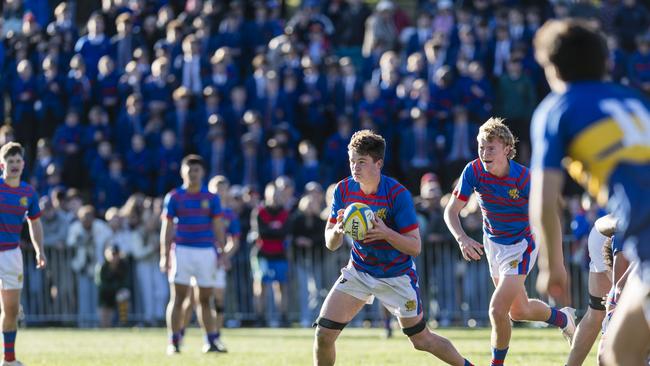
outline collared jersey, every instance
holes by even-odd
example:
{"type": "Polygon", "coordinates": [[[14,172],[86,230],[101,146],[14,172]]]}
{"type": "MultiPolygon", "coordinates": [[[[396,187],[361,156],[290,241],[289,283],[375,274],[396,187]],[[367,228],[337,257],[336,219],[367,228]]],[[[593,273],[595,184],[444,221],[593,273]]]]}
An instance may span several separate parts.
{"type": "Polygon", "coordinates": [[[631,243],[631,248],[641,259],[650,260],[650,103],[636,91],[616,84],[592,81],[570,84],[563,94],[553,93],[546,97],[534,113],[532,128],[533,153],[532,158],[533,168],[567,169],[568,173],[617,218],[626,246],[631,243]]]}
{"type": "Polygon", "coordinates": [[[513,245],[523,240],[532,238],[528,215],[528,203],[530,187],[530,172],[526,167],[509,159],[509,172],[507,176],[499,177],[493,175],[486,171],[479,158],[467,164],[453,193],[460,200],[467,201],[472,192],[476,192],[483,217],[483,229],[488,238],[496,243],[504,245],[513,245]]]}
{"type": "Polygon", "coordinates": [[[175,245],[200,248],[215,247],[216,238],[214,234],[212,222],[213,218],[222,216],[220,200],[218,195],[209,192],[206,186],[202,186],[198,192],[190,193],[182,186],[169,192],[165,197],[163,215],[173,220],[176,226],[174,241],[175,245]]]}
{"type": "Polygon", "coordinates": [[[25,218],[26,216],[31,220],[38,219],[41,215],[38,195],[32,186],[22,181],[18,187],[12,187],[6,184],[4,179],[0,178],[0,251],[4,251],[14,249],[19,246],[20,236],[25,218]]]}
{"type": "MultiPolygon", "coordinates": [[[[388,227],[402,234],[418,229],[415,209],[410,192],[402,185],[393,178],[382,175],[376,193],[367,195],[363,193],[358,182],[349,177],[339,182],[335,189],[330,218],[330,222],[336,223],[337,211],[346,208],[350,203],[358,202],[367,204],[377,217],[381,218],[388,227]]],[[[379,278],[396,277],[407,273],[413,266],[413,261],[411,256],[401,252],[396,249],[386,241],[366,242],[353,241],[351,252],[351,263],[358,270],[379,278]]]]}

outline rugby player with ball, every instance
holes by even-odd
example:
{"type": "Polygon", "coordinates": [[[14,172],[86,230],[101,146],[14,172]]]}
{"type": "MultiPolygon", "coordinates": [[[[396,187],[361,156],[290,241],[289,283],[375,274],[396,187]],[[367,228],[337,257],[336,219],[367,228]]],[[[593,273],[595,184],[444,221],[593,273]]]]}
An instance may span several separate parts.
{"type": "Polygon", "coordinates": [[[353,238],[350,261],[341,271],[341,275],[330,291],[314,324],[316,328],[313,358],[314,365],[334,365],[336,357],[335,341],[344,328],[366,303],[373,303],[375,296],[397,317],[404,333],[416,349],[428,352],[450,365],[467,366],[472,364],[461,356],[450,341],[431,332],[427,327],[423,315],[422,303],[419,294],[418,279],[413,258],[420,253],[421,243],[414,205],[409,191],[394,179],[381,174],[386,146],[384,138],[369,130],[361,130],[352,135],[348,148],[351,176],[339,182],[335,189],[330,218],[325,230],[326,247],[332,251],[341,247],[345,233],[353,238]]]}

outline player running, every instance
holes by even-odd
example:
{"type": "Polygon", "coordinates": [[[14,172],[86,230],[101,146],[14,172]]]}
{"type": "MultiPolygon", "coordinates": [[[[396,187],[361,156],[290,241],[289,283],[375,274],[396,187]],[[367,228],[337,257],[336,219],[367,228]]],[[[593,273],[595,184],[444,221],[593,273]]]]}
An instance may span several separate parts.
{"type": "Polygon", "coordinates": [[[603,360],[605,365],[643,366],[650,347],[650,188],[650,103],[637,92],[629,88],[603,81],[607,68],[609,54],[605,38],[590,24],[579,19],[549,20],[537,33],[534,40],[536,59],[543,68],[552,92],[539,105],[533,116],[532,135],[533,146],[530,214],[541,249],[538,288],[554,296],[566,293],[567,282],[561,247],[561,231],[558,214],[558,202],[563,186],[563,167],[618,219],[616,239],[624,242],[626,256],[639,262],[639,274],[629,279],[608,329],[603,360]]]}
{"type": "Polygon", "coordinates": [[[8,142],[0,148],[0,167],[2,174],[0,181],[0,252],[0,296],[2,332],[4,341],[4,357],[1,366],[19,366],[23,365],[15,357],[15,343],[17,331],[17,319],[20,303],[20,297],[23,286],[23,260],[22,253],[19,247],[21,230],[26,216],[28,224],[31,240],[36,253],[36,266],[40,269],[45,268],[47,261],[43,249],[43,232],[41,223],[39,218],[41,214],[38,195],[32,186],[20,180],[24,167],[24,148],[16,142],[8,142]]]}
{"type": "Polygon", "coordinates": [[[198,291],[195,297],[199,322],[206,334],[203,352],[219,352],[216,342],[216,319],[210,307],[210,300],[217,283],[217,254],[224,242],[224,233],[220,201],[218,196],[209,192],[207,187],[203,184],[204,170],[202,157],[195,155],[188,155],[183,160],[181,166],[182,186],[169,192],[165,197],[161,235],[161,252],[160,265],[161,271],[167,272],[170,285],[170,299],[167,309],[167,323],[170,339],[170,343],[167,349],[168,354],[180,353],[180,333],[183,323],[182,304],[188,293],[193,279],[198,287],[198,291]]]}
{"type": "Polygon", "coordinates": [[[428,352],[451,365],[464,366],[473,365],[461,356],[450,341],[429,331],[424,319],[413,257],[420,253],[421,243],[415,210],[410,193],[397,181],[381,174],[385,151],[385,139],[369,130],[361,130],[352,135],[348,148],[351,176],[339,182],[335,190],[330,219],[325,230],[325,238],[327,249],[337,250],[343,244],[344,232],[342,222],[344,209],[349,203],[362,202],[371,207],[375,214],[374,228],[367,232],[364,242],[353,242],[349,264],[341,270],[341,275],[330,291],[321,309],[320,315],[314,324],[317,328],[315,334],[313,361],[315,365],[334,365],[336,357],[335,341],[343,329],[367,302],[372,302],[376,296],[398,319],[403,331],[416,349],[428,352]]]}
{"type": "Polygon", "coordinates": [[[535,263],[538,251],[528,221],[528,203],[530,176],[527,168],[513,161],[516,153],[515,146],[516,139],[501,118],[491,118],[481,126],[477,136],[479,158],[467,164],[444,212],[445,222],[458,243],[463,256],[467,260],[480,260],[485,250],[491,276],[496,288],[491,299],[489,313],[491,324],[492,365],[503,365],[509,346],[511,335],[511,319],[517,321],[542,321],[560,328],[570,343],[575,328],[574,309],[566,308],[558,310],[537,299],[529,299],[524,284],[535,263]],[[483,216],[483,245],[467,236],[461,225],[459,214],[474,191],[477,195],[483,216]]]}

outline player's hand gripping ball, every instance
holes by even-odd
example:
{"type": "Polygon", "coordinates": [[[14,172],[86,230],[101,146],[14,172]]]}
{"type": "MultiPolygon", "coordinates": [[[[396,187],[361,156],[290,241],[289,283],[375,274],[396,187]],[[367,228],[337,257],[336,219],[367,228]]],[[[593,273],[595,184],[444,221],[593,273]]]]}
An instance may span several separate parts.
{"type": "Polygon", "coordinates": [[[343,217],[343,225],[345,233],[349,235],[356,241],[361,241],[365,239],[367,231],[373,228],[374,213],[370,207],[363,203],[356,202],[351,204],[345,209],[343,217]]]}

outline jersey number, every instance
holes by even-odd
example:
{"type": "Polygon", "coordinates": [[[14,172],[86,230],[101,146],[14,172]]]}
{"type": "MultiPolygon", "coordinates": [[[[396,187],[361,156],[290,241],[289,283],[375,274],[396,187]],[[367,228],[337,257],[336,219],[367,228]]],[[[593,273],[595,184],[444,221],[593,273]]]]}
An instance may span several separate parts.
{"type": "Polygon", "coordinates": [[[642,103],[636,99],[626,99],[622,101],[615,99],[605,99],[600,102],[599,106],[602,112],[610,115],[619,126],[623,132],[623,143],[625,146],[640,145],[648,145],[650,142],[650,113],[642,103]]]}

